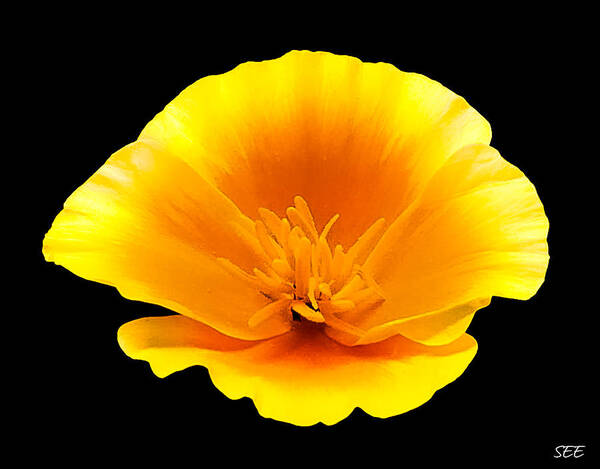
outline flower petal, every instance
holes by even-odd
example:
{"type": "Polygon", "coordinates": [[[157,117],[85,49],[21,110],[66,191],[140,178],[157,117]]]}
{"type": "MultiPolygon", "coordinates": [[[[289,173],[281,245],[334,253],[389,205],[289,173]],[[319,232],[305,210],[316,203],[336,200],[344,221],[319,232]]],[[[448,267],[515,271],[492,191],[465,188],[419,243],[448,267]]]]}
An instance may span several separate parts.
{"type": "Polygon", "coordinates": [[[261,264],[255,237],[247,235],[253,230],[253,223],[241,213],[233,203],[181,161],[145,142],[138,141],[118,151],[84,184],[71,195],[44,239],[43,250],[46,259],[61,265],[83,278],[115,286],[127,298],[158,304],[206,323],[222,332],[245,339],[261,339],[285,332],[290,327],[288,318],[275,315],[251,330],[247,324],[249,317],[270,302],[259,291],[249,275],[235,265],[249,270],[261,264]]]}
{"type": "Polygon", "coordinates": [[[367,314],[357,315],[350,311],[340,316],[344,320],[364,330],[372,329],[358,343],[369,343],[399,333],[413,340],[432,345],[447,343],[464,333],[475,310],[488,305],[491,295],[525,300],[534,295],[544,280],[549,257],[547,243],[548,221],[534,187],[519,169],[505,161],[493,148],[483,145],[471,145],[456,152],[434,176],[419,200],[391,225],[362,268],[374,277],[385,293],[386,299],[381,306],[367,314]]]}
{"type": "Polygon", "coordinates": [[[123,325],[118,332],[120,346],[129,357],[148,361],[157,376],[163,377],[192,365],[201,365],[207,367],[214,385],[231,399],[251,396],[261,416],[304,426],[321,422],[331,425],[343,419],[357,406],[376,417],[388,417],[408,411],[428,401],[434,392],[460,376],[476,353],[477,345],[472,337],[465,334],[451,344],[438,347],[425,346],[397,336],[375,344],[353,347],[346,347],[328,338],[318,326],[302,326],[287,334],[259,342],[250,342],[228,338],[201,324],[182,316],[171,316],[139,319],[123,325]]]}
{"type": "Polygon", "coordinates": [[[491,138],[490,126],[466,101],[435,81],[419,74],[403,72],[386,63],[363,63],[356,58],[321,52],[294,51],[274,60],[244,63],[226,74],[203,78],[186,89],[147,125],[141,136],[159,141],[218,187],[248,215],[253,216],[260,207],[269,208],[282,216],[295,195],[301,195],[313,210],[318,227],[323,227],[334,214],[339,213],[341,217],[332,230],[331,241],[347,248],[379,218],[384,217],[390,222],[414,199],[432,175],[454,151],[470,143],[489,143],[491,138]]]}

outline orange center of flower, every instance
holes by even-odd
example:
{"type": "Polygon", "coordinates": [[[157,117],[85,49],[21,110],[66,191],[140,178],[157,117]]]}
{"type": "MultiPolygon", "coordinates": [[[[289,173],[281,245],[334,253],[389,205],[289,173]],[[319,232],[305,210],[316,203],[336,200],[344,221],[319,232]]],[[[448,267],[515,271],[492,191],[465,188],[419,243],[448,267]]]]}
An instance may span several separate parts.
{"type": "Polygon", "coordinates": [[[362,270],[359,262],[364,261],[383,233],[385,219],[378,219],[346,253],[340,244],[332,251],[327,240],[328,233],[340,215],[334,215],[319,234],[308,205],[302,197],[296,196],[294,200],[295,206],[286,209],[287,218],[280,218],[273,212],[263,208],[259,209],[261,220],[255,221],[255,234],[262,249],[261,256],[265,258],[266,268],[253,270],[254,278],[263,294],[274,301],[255,313],[249,320],[249,326],[254,327],[282,309],[289,308],[290,317],[297,320],[303,318],[315,323],[326,323],[330,326],[354,334],[359,334],[363,332],[338,318],[337,314],[350,310],[367,309],[384,300],[384,295],[371,276],[362,270]]]}

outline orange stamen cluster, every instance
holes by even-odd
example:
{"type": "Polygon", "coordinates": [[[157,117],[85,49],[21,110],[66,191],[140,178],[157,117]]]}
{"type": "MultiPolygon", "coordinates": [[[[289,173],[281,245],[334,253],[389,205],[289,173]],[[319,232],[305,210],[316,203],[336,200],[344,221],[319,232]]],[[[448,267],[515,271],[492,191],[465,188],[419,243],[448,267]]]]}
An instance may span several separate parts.
{"type": "Polygon", "coordinates": [[[317,323],[326,323],[331,326],[355,334],[362,333],[336,317],[337,313],[364,307],[384,300],[384,296],[379,287],[371,277],[362,270],[358,262],[365,259],[383,233],[385,223],[384,219],[377,220],[346,253],[340,244],[332,251],[326,238],[339,215],[334,215],[319,234],[316,228],[313,216],[305,200],[298,195],[294,199],[295,206],[286,209],[287,218],[280,218],[273,212],[263,208],[259,209],[260,220],[255,221],[255,232],[265,263],[262,269],[254,268],[253,273],[261,292],[274,301],[255,313],[249,320],[249,326],[254,327],[284,308],[288,308],[304,319],[317,323]]]}

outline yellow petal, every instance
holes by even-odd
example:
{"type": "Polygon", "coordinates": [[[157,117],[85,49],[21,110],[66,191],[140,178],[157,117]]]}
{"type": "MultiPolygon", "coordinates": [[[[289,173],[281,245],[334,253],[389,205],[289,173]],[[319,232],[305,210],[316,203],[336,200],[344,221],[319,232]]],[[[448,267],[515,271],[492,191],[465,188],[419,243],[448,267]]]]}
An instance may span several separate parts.
{"type": "Polygon", "coordinates": [[[451,344],[437,347],[421,345],[398,336],[372,345],[346,347],[328,338],[318,326],[304,325],[287,334],[263,341],[251,342],[228,338],[201,324],[182,316],[170,316],[139,319],[123,325],[118,332],[119,342],[126,354],[133,358],[148,361],[156,375],[162,377],[190,366],[201,365],[207,367],[214,385],[231,399],[252,398],[260,414],[265,417],[304,426],[321,422],[331,425],[343,419],[357,406],[375,417],[388,417],[408,411],[426,402],[434,392],[459,377],[475,355],[477,346],[475,340],[466,334],[451,344]]]}
{"type": "Polygon", "coordinates": [[[270,302],[256,287],[249,275],[235,265],[248,269],[262,264],[257,241],[253,233],[254,223],[242,214],[230,200],[200,177],[184,163],[161,150],[144,142],[136,142],[117,152],[83,185],[70,196],[44,239],[43,251],[46,258],[87,279],[115,286],[127,298],[158,304],[204,322],[229,335],[246,339],[261,339],[285,332],[289,327],[289,318],[275,315],[254,328],[248,327],[248,320],[257,311],[270,302]]]}
{"type": "Polygon", "coordinates": [[[332,230],[331,240],[349,248],[364,231],[381,217],[391,222],[418,194],[432,175],[454,151],[470,143],[490,143],[491,135],[489,124],[463,99],[440,84],[422,75],[403,72],[386,63],[363,63],[356,58],[321,52],[294,51],[274,60],[246,63],[223,75],[206,77],[189,86],[146,126],[141,136],[159,141],[227,195],[250,217],[261,207],[266,207],[282,216],[290,201],[300,194],[313,210],[317,229],[323,228],[333,214],[340,213],[340,218],[332,230]]]}
{"type": "Polygon", "coordinates": [[[493,149],[484,145],[471,145],[456,152],[434,176],[419,200],[392,224],[362,268],[372,276],[385,293],[386,299],[380,306],[367,314],[355,314],[351,311],[340,314],[340,318],[364,330],[373,329],[357,343],[368,343],[400,333],[409,338],[427,344],[449,343],[465,331],[474,312],[489,303],[491,295],[526,300],[538,290],[544,279],[549,257],[547,243],[548,221],[535,189],[520,170],[507,162],[493,149]]]}

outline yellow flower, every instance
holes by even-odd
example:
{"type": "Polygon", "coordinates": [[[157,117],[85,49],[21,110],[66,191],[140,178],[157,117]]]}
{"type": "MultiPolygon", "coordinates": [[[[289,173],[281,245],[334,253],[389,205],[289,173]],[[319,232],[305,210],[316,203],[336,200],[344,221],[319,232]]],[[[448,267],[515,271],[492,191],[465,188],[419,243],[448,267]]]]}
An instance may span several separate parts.
{"type": "Polygon", "coordinates": [[[229,398],[251,397],[261,415],[298,425],[335,424],[357,407],[378,418],[397,415],[423,404],[439,389],[460,376],[476,353],[477,342],[465,332],[476,310],[488,305],[492,296],[529,299],[543,283],[548,261],[547,220],[533,184],[490,146],[490,125],[465,100],[423,75],[402,72],[387,63],[363,63],[356,58],[320,52],[293,51],[276,60],[243,64],[223,75],[205,77],[187,88],[146,126],[137,141],[119,150],[86,182],[69,197],[43,242],[44,257],[87,279],[115,286],[124,297],[161,305],[180,314],[139,319],[123,325],[118,332],[118,343],[129,357],[147,360],[160,378],[193,365],[206,366],[215,385],[229,398]]]}

